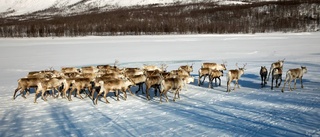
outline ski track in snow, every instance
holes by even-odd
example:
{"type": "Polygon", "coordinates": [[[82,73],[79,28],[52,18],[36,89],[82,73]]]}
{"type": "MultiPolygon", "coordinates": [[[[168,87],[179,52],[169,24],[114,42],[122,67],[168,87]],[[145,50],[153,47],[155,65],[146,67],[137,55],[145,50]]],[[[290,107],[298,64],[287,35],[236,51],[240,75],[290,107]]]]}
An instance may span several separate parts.
{"type": "MultiPolygon", "coordinates": [[[[0,136],[107,136],[141,136],[145,137],[154,136],[320,136],[320,110],[319,79],[320,33],[285,34],[272,33],[270,34],[240,35],[187,35],[153,36],[93,37],[61,38],[44,38],[0,39],[1,80],[0,87],[0,99],[4,102],[0,104],[0,136]],[[16,99],[11,100],[19,78],[23,77],[30,71],[52,68],[59,69],[63,66],[74,66],[79,67],[89,65],[112,64],[116,58],[119,62],[119,67],[140,67],[144,64],[153,64],[158,65],[165,63],[169,66],[168,70],[176,69],[181,65],[194,63],[194,71],[190,74],[195,77],[195,82],[188,84],[188,90],[183,90],[180,94],[181,98],[174,102],[172,92],[168,93],[169,102],[159,103],[159,98],[153,95],[154,91],[150,90],[151,100],[147,101],[145,95],[140,92],[134,96],[129,94],[125,102],[121,97],[119,102],[112,94],[108,94],[109,105],[102,97],[95,106],[89,98],[81,99],[74,97],[72,102],[61,98],[55,99],[48,97],[47,103],[38,97],[38,104],[34,104],[34,89],[25,100],[19,94],[16,99]],[[297,80],[297,89],[291,92],[286,86],[284,93],[280,93],[284,80],[280,87],[270,91],[270,79],[266,88],[260,88],[260,78],[259,74],[260,66],[265,66],[269,68],[271,63],[285,57],[284,71],[302,65],[307,66],[308,70],[303,79],[305,89],[301,89],[299,80],[297,80]],[[227,60],[227,69],[235,69],[235,63],[241,64],[248,63],[245,73],[239,81],[240,89],[226,93],[226,70],[222,79],[222,85],[208,89],[208,79],[199,88],[197,72],[203,61],[221,62],[227,60]]],[[[135,91],[139,87],[132,87],[131,91],[135,91]]],[[[285,74],[281,77],[285,79],[285,74]]]]}

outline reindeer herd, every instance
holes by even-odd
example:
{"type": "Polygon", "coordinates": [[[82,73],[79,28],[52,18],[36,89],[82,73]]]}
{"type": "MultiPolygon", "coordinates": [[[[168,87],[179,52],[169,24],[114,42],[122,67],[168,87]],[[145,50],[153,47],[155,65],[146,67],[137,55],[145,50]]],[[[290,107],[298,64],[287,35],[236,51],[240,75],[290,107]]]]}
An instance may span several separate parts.
{"type": "MultiPolygon", "coordinates": [[[[35,91],[34,103],[37,103],[38,94],[41,94],[41,98],[45,101],[47,101],[47,96],[50,95],[55,98],[61,97],[66,98],[70,101],[72,100],[71,95],[77,96],[81,99],[85,99],[80,95],[83,93],[92,100],[95,105],[97,104],[99,99],[103,96],[106,103],[109,103],[107,96],[109,92],[113,92],[119,102],[120,93],[124,94],[121,97],[125,100],[127,99],[127,91],[133,96],[140,91],[145,94],[147,100],[151,100],[150,91],[152,88],[156,97],[159,91],[160,104],[164,96],[168,103],[167,91],[174,93],[173,101],[180,98],[179,92],[183,89],[187,90],[187,84],[194,82],[194,78],[190,74],[193,70],[193,64],[180,66],[178,69],[167,72],[167,65],[162,63],[160,67],[153,65],[145,65],[141,68],[118,68],[115,61],[115,65],[103,65],[83,67],[79,68],[73,67],[64,67],[59,71],[51,69],[47,70],[29,72],[27,76],[18,80],[18,86],[14,92],[13,99],[14,100],[18,91],[20,91],[21,97],[26,98],[25,94],[29,95],[30,89],[34,87],[35,91]],[[138,90],[134,94],[130,89],[134,86],[138,86],[138,90]],[[145,93],[144,90],[143,85],[145,85],[145,93]]],[[[202,86],[207,76],[209,80],[209,88],[213,88],[213,80],[215,80],[215,84],[217,87],[217,78],[219,81],[219,86],[221,86],[221,78],[223,75],[223,71],[227,70],[225,60],[222,64],[203,62],[198,72],[198,86],[202,86]]],[[[284,62],[284,59],[273,63],[271,65],[269,73],[265,66],[261,66],[260,72],[261,80],[261,87],[265,87],[271,74],[271,89],[273,90],[274,80],[275,82],[275,88],[280,87],[282,80],[282,74],[284,62]]],[[[290,91],[292,91],[290,84],[293,79],[294,81],[294,89],[296,89],[296,79],[300,79],[301,84],[301,88],[303,88],[302,80],[303,74],[307,72],[307,68],[302,66],[301,68],[289,69],[286,74],[285,82],[281,91],[283,92],[286,85],[288,83],[290,91]]],[[[233,91],[237,86],[239,87],[238,81],[244,73],[247,64],[243,64],[243,67],[240,67],[236,64],[237,69],[229,70],[227,74],[227,92],[231,91],[230,85],[232,81],[235,81],[233,91]]]]}

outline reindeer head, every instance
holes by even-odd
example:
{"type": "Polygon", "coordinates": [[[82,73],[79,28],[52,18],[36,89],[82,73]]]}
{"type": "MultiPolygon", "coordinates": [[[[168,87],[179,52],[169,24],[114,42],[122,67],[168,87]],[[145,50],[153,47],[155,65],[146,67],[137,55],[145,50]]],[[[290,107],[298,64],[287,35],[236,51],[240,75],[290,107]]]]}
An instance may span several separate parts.
{"type": "Polygon", "coordinates": [[[226,69],[227,63],[227,61],[223,60],[222,61],[223,63],[221,65],[223,69],[224,70],[228,70],[226,69]]]}
{"type": "Polygon", "coordinates": [[[166,64],[161,64],[161,68],[159,68],[163,71],[161,72],[166,72],[168,67],[166,64]]]}
{"type": "Polygon", "coordinates": [[[267,70],[266,66],[261,66],[261,70],[262,72],[266,72],[267,70]]]}
{"type": "Polygon", "coordinates": [[[245,67],[247,64],[248,63],[243,64],[243,67],[242,68],[238,67],[237,62],[236,65],[238,69],[238,70],[242,71],[246,70],[245,67]]]}
{"type": "Polygon", "coordinates": [[[301,66],[301,68],[303,72],[303,73],[307,73],[307,67],[305,66],[301,66]]]}

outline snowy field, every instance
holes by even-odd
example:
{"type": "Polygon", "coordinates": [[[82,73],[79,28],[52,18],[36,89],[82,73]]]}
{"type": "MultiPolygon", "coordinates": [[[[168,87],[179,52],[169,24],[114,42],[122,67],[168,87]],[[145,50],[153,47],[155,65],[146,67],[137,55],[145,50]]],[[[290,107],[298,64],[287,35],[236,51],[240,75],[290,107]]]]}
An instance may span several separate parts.
{"type": "MultiPolygon", "coordinates": [[[[158,36],[133,36],[99,37],[53,38],[16,38],[0,39],[0,101],[0,136],[23,136],[27,137],[42,136],[70,136],[74,137],[85,136],[141,136],[145,137],[154,136],[286,136],[320,136],[320,77],[319,73],[320,63],[320,33],[272,33],[268,34],[224,35],[180,35],[158,36]],[[47,103],[38,97],[38,104],[33,103],[34,91],[25,99],[19,95],[16,99],[12,100],[14,90],[17,86],[17,79],[26,76],[29,71],[43,70],[52,67],[58,70],[62,67],[71,66],[78,67],[105,64],[113,64],[114,60],[119,60],[119,67],[140,67],[144,64],[159,65],[163,63],[169,65],[168,70],[176,69],[181,65],[194,64],[194,70],[191,74],[195,77],[196,81],[188,85],[188,91],[183,90],[180,94],[181,98],[173,103],[173,93],[168,93],[170,101],[159,104],[159,97],[154,97],[149,101],[140,93],[133,96],[129,94],[127,100],[116,101],[110,93],[108,97],[110,104],[105,104],[104,99],[99,100],[96,107],[89,98],[81,99],[73,97],[73,102],[61,98],[55,99],[48,97],[47,103]],[[236,69],[235,63],[241,65],[247,63],[245,73],[239,82],[241,88],[226,94],[226,74],[222,79],[222,86],[209,89],[207,80],[202,87],[197,86],[197,71],[203,62],[213,62],[222,63],[222,59],[227,61],[227,69],[236,69]],[[260,88],[260,78],[259,74],[260,66],[265,66],[269,69],[271,63],[285,58],[284,71],[306,65],[309,71],[303,77],[304,87],[302,90],[298,79],[297,84],[297,89],[291,92],[285,87],[285,92],[281,94],[282,82],[281,88],[270,89],[270,80],[266,88],[260,88]]],[[[132,91],[138,88],[132,86],[132,91]]]]}

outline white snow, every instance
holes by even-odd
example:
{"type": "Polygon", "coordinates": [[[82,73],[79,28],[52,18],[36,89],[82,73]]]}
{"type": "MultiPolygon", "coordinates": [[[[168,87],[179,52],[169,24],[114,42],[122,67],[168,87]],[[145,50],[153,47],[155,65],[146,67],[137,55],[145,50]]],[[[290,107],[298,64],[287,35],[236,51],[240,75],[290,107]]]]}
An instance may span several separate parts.
{"type": "MultiPolygon", "coordinates": [[[[0,136],[33,136],[141,136],[145,137],[154,136],[320,136],[320,102],[319,81],[320,33],[268,33],[270,34],[226,35],[182,35],[94,37],[56,38],[0,38],[0,101],[0,136]],[[34,90],[25,100],[19,95],[14,101],[12,98],[18,79],[25,76],[30,71],[42,70],[52,67],[59,70],[63,66],[73,66],[77,67],[104,64],[112,64],[115,60],[119,60],[119,67],[140,67],[144,64],[151,64],[158,65],[165,63],[169,66],[168,70],[176,69],[181,65],[194,63],[194,70],[191,74],[198,80],[197,71],[202,63],[209,61],[221,63],[226,60],[228,70],[236,68],[235,64],[248,64],[244,74],[239,81],[240,89],[226,93],[226,74],[222,79],[222,85],[213,89],[208,89],[208,81],[201,87],[197,86],[197,81],[188,85],[188,90],[180,93],[181,98],[173,102],[173,93],[168,93],[170,101],[159,104],[159,97],[153,97],[153,90],[151,90],[152,100],[147,101],[141,92],[134,96],[128,95],[128,99],[117,101],[110,93],[108,97],[110,104],[105,104],[103,97],[95,107],[89,98],[81,99],[74,97],[72,102],[61,98],[55,99],[48,97],[47,103],[38,97],[38,104],[33,104],[34,90]],[[303,78],[304,89],[301,89],[299,79],[296,90],[289,92],[287,87],[283,94],[280,87],[270,91],[270,80],[267,87],[261,89],[259,71],[261,65],[269,68],[271,63],[285,58],[284,71],[302,66],[307,66],[308,71],[303,78]]],[[[132,87],[133,92],[138,87],[132,87]]]]}

